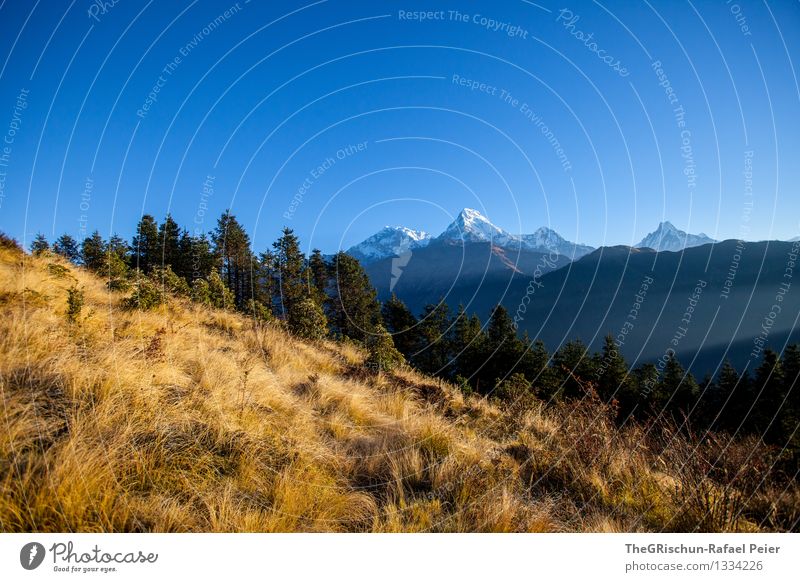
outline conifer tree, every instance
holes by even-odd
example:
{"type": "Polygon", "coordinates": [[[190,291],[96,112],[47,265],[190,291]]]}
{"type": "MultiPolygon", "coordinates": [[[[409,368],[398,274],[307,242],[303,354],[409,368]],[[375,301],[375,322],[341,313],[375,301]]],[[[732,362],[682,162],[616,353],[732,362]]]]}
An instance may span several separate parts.
{"type": "Polygon", "coordinates": [[[309,289],[315,300],[322,304],[327,296],[329,268],[320,250],[318,249],[313,249],[308,261],[307,276],[309,289]]]}
{"type": "Polygon", "coordinates": [[[131,266],[135,269],[139,270],[144,273],[149,273],[152,268],[160,265],[161,256],[158,235],[158,227],[154,218],[150,214],[145,214],[141,218],[137,226],[135,235],[131,244],[131,266]]]}
{"type": "Polygon", "coordinates": [[[54,242],[53,251],[57,254],[65,258],[74,264],[78,264],[80,260],[80,251],[78,243],[74,238],[67,234],[63,234],[54,242]]]}
{"type": "Polygon", "coordinates": [[[581,397],[585,396],[582,383],[596,382],[596,372],[594,359],[590,357],[587,346],[579,339],[566,342],[553,354],[553,369],[554,375],[557,380],[558,392],[567,398],[581,397]]]}
{"type": "Polygon", "coordinates": [[[105,241],[96,229],[91,235],[83,240],[81,247],[81,262],[86,268],[96,272],[100,272],[105,264],[106,246],[105,241]]]}
{"type": "Polygon", "coordinates": [[[612,399],[619,399],[619,393],[625,389],[624,385],[628,380],[628,366],[618,348],[613,336],[609,334],[604,338],[604,342],[602,350],[597,356],[596,360],[597,378],[597,389],[599,397],[604,401],[608,401],[612,399]]]}
{"type": "Polygon", "coordinates": [[[755,372],[754,387],[754,405],[750,413],[745,420],[745,425],[749,431],[754,432],[769,441],[774,442],[774,438],[779,431],[776,420],[783,401],[784,373],[782,365],[778,355],[775,351],[766,347],[763,352],[762,361],[755,372]]]}
{"type": "Polygon", "coordinates": [[[273,244],[274,270],[276,281],[277,303],[279,311],[284,318],[288,318],[294,306],[308,296],[307,282],[304,278],[304,266],[305,260],[300,247],[299,241],[292,229],[284,228],[281,237],[273,244]]]}
{"type": "Polygon", "coordinates": [[[470,381],[472,386],[477,387],[477,379],[476,374],[483,363],[482,359],[485,347],[485,338],[479,318],[475,315],[469,316],[463,305],[460,305],[453,322],[451,338],[451,357],[454,358],[455,373],[465,379],[470,381]]]}
{"type": "Polygon", "coordinates": [[[455,375],[451,359],[451,320],[449,308],[443,300],[438,303],[426,305],[420,318],[417,328],[420,336],[421,346],[415,357],[414,363],[422,370],[428,373],[443,376],[455,375]]]}
{"type": "Polygon", "coordinates": [[[342,251],[335,255],[331,264],[331,279],[330,292],[327,302],[328,319],[335,334],[363,342],[376,329],[376,325],[381,321],[380,309],[376,292],[359,262],[354,258],[342,251]]]}
{"type": "Polygon", "coordinates": [[[40,255],[49,250],[50,247],[48,242],[44,235],[39,232],[35,237],[31,244],[31,253],[37,256],[40,255]]]}
{"type": "Polygon", "coordinates": [[[181,229],[169,213],[159,227],[158,231],[159,253],[159,259],[158,264],[165,267],[170,266],[174,272],[179,273],[181,269],[180,260],[181,229]]]}
{"type": "Polygon", "coordinates": [[[689,413],[695,404],[699,391],[697,383],[693,376],[684,369],[675,355],[671,353],[667,358],[658,383],[652,399],[654,413],[670,412],[676,420],[682,421],[685,414],[689,413]]]}
{"type": "Polygon", "coordinates": [[[382,305],[381,311],[384,324],[387,330],[392,335],[393,343],[406,359],[411,359],[421,347],[421,340],[416,317],[396,295],[392,294],[389,300],[382,305]]]}
{"type": "Polygon", "coordinates": [[[252,255],[249,236],[233,214],[228,209],[218,220],[217,226],[212,236],[214,247],[215,259],[220,270],[220,274],[228,287],[233,293],[235,306],[242,308],[251,297],[252,288],[251,284],[252,270],[252,255]]]}
{"type": "Polygon", "coordinates": [[[543,341],[539,339],[531,342],[526,332],[523,337],[522,344],[526,347],[520,361],[518,368],[532,384],[537,394],[543,399],[548,400],[554,395],[558,388],[555,384],[552,372],[549,365],[550,360],[550,356],[543,341]]]}

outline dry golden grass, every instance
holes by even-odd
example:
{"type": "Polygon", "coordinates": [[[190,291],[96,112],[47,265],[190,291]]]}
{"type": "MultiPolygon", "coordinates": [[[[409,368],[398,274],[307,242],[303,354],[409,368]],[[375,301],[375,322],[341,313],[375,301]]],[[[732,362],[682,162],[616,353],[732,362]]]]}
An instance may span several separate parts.
{"type": "Polygon", "coordinates": [[[463,396],[457,389],[405,368],[395,373],[374,375],[362,366],[366,354],[351,344],[299,342],[277,326],[255,325],[242,315],[208,309],[177,299],[152,312],[125,311],[121,306],[122,295],[108,291],[102,280],[51,255],[35,258],[0,248],[0,395],[3,399],[0,438],[0,531],[501,531],[622,531],[663,529],[680,510],[673,492],[678,481],[646,446],[639,427],[617,430],[595,405],[528,409],[524,414],[512,414],[483,399],[463,396]],[[67,290],[75,285],[85,291],[85,304],[76,323],[66,318],[67,290]]]}

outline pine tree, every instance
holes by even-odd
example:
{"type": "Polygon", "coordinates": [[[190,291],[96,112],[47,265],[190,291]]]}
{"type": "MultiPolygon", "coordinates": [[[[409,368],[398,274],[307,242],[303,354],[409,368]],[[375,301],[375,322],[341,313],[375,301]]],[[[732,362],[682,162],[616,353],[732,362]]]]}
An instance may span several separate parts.
{"type": "Polygon", "coordinates": [[[537,394],[543,399],[548,400],[556,393],[558,388],[553,377],[552,371],[549,365],[550,360],[550,356],[543,341],[538,339],[533,342],[529,339],[526,332],[523,337],[522,342],[526,347],[518,367],[520,371],[533,385],[537,394]]]}
{"type": "Polygon", "coordinates": [[[693,376],[684,369],[674,354],[670,354],[667,358],[659,381],[656,385],[656,389],[653,395],[652,402],[655,413],[670,412],[676,420],[682,421],[684,415],[689,413],[695,404],[699,392],[699,388],[693,376]]]}
{"type": "Polygon", "coordinates": [[[553,372],[558,386],[557,391],[566,397],[581,397],[585,395],[583,385],[588,382],[597,382],[595,360],[589,355],[588,348],[579,338],[565,343],[553,354],[553,372]]]}
{"type": "Polygon", "coordinates": [[[596,357],[597,379],[597,389],[599,397],[605,401],[619,398],[619,393],[625,390],[624,384],[628,381],[628,366],[618,348],[613,336],[609,334],[604,339],[604,344],[601,353],[596,357]]]}
{"type": "Polygon", "coordinates": [[[774,442],[779,429],[776,419],[783,401],[784,373],[778,354],[772,349],[766,348],[763,352],[762,362],[756,370],[754,379],[755,403],[745,422],[748,431],[753,432],[763,437],[769,442],[774,442]]]}
{"type": "MultiPolygon", "coordinates": [[[[198,279],[207,279],[214,268],[215,260],[211,244],[208,238],[204,233],[196,237],[189,237],[188,241],[182,241],[182,248],[189,247],[189,256],[188,260],[184,259],[185,263],[184,268],[184,277],[189,281],[194,281],[198,279]]],[[[187,251],[181,250],[184,255],[187,251]]]]}
{"type": "Polygon", "coordinates": [[[739,404],[742,395],[748,389],[740,384],[740,376],[729,360],[725,359],[717,378],[708,388],[708,392],[703,409],[704,424],[709,428],[715,430],[724,430],[735,432],[744,416],[745,412],[739,404]]]}
{"type": "Polygon", "coordinates": [[[180,270],[180,253],[181,231],[179,226],[168,213],[164,221],[159,227],[158,231],[159,251],[159,265],[164,267],[169,266],[177,274],[180,270]]]}
{"type": "Polygon", "coordinates": [[[449,308],[443,300],[438,303],[426,305],[421,315],[417,326],[422,344],[414,359],[414,363],[422,370],[428,373],[443,376],[455,376],[455,371],[452,366],[451,351],[451,320],[449,308]]]}
{"type": "Polygon", "coordinates": [[[788,345],[784,351],[781,362],[783,370],[783,393],[785,400],[779,420],[780,432],[776,439],[776,446],[785,447],[788,459],[788,470],[794,474],[800,469],[800,421],[800,344],[788,345]]]}
{"type": "Polygon", "coordinates": [[[214,247],[215,258],[221,274],[228,287],[233,293],[235,305],[240,308],[244,308],[248,300],[252,298],[252,288],[251,284],[253,261],[249,237],[234,215],[228,209],[218,220],[217,226],[212,236],[214,247]]]}
{"type": "Polygon", "coordinates": [[[154,218],[148,214],[142,216],[137,226],[135,235],[131,244],[131,264],[132,268],[137,269],[144,273],[149,273],[152,268],[160,265],[161,254],[160,249],[158,233],[158,226],[154,218]]]}
{"type": "Polygon", "coordinates": [[[84,239],[81,246],[81,262],[86,268],[96,272],[100,272],[105,264],[106,244],[99,232],[95,230],[92,235],[84,239]]]}
{"type": "Polygon", "coordinates": [[[463,305],[460,305],[452,325],[451,344],[451,355],[454,360],[455,368],[455,375],[470,381],[472,386],[477,387],[477,373],[479,368],[483,363],[482,359],[485,347],[485,337],[482,331],[482,325],[477,315],[468,316],[463,305]]]}
{"type": "Polygon", "coordinates": [[[416,317],[396,295],[392,294],[391,298],[383,304],[381,309],[382,317],[386,329],[392,336],[393,341],[396,347],[406,359],[411,359],[421,347],[421,340],[416,317]]]}
{"type": "Polygon", "coordinates": [[[381,322],[380,308],[376,292],[359,262],[354,258],[342,251],[335,255],[331,264],[331,278],[330,293],[326,302],[329,321],[335,334],[363,342],[376,328],[377,324],[381,322]]]}
{"type": "Polygon", "coordinates": [[[253,293],[255,300],[262,304],[274,317],[275,300],[279,295],[275,267],[275,257],[271,252],[267,251],[260,254],[254,261],[254,266],[253,293]]]}
{"type": "Polygon", "coordinates": [[[80,252],[78,243],[74,238],[67,234],[63,234],[53,243],[53,251],[57,254],[65,258],[74,264],[78,264],[80,260],[80,252]]]}
{"type": "Polygon", "coordinates": [[[308,267],[306,271],[309,289],[316,301],[322,304],[327,296],[329,268],[320,250],[318,249],[313,249],[308,261],[308,267]]]}
{"type": "Polygon", "coordinates": [[[118,235],[113,234],[106,245],[106,252],[117,255],[123,262],[127,262],[129,247],[123,238],[118,235]]]}
{"type": "Polygon", "coordinates": [[[278,295],[276,303],[282,316],[287,319],[295,304],[308,297],[308,288],[307,281],[304,276],[304,269],[305,259],[300,248],[299,240],[292,230],[284,227],[281,237],[273,244],[274,252],[274,270],[277,286],[276,290],[278,295]]]}
{"type": "Polygon", "coordinates": [[[50,247],[48,242],[44,235],[39,232],[35,237],[31,244],[30,250],[32,254],[38,256],[49,250],[50,247]]]}
{"type": "Polygon", "coordinates": [[[517,366],[524,350],[522,343],[517,335],[514,323],[507,310],[501,305],[497,305],[494,309],[488,322],[486,332],[485,352],[482,359],[483,367],[479,373],[482,383],[486,389],[493,389],[498,382],[510,377],[517,370],[517,366]]]}

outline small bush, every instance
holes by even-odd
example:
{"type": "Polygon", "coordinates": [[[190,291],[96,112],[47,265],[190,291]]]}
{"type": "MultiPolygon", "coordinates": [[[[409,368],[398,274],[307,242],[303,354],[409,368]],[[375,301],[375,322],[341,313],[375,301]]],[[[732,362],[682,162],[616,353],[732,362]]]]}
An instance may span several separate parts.
{"type": "Polygon", "coordinates": [[[405,361],[403,356],[395,347],[392,337],[383,326],[378,326],[375,332],[369,335],[367,339],[366,344],[369,354],[365,363],[369,367],[373,367],[379,370],[390,371],[400,365],[405,361]]]}
{"type": "Polygon", "coordinates": [[[327,334],[327,319],[321,307],[312,298],[305,298],[293,306],[289,314],[289,328],[292,333],[304,339],[316,340],[324,338],[327,334]]]}
{"type": "Polygon", "coordinates": [[[160,287],[154,283],[152,279],[140,275],[133,281],[132,286],[133,290],[131,295],[124,300],[123,305],[129,309],[136,309],[145,311],[153,309],[165,303],[166,298],[160,287]]]}
{"type": "Polygon", "coordinates": [[[251,299],[247,302],[244,312],[255,320],[260,322],[273,321],[274,317],[270,309],[258,301],[251,299]]]}
{"type": "Polygon", "coordinates": [[[220,309],[232,309],[235,305],[235,298],[232,292],[224,282],[216,270],[213,269],[208,279],[208,296],[209,304],[220,309]]]}
{"type": "Polygon", "coordinates": [[[67,292],[67,308],[66,312],[67,320],[71,323],[76,323],[80,316],[84,302],[84,290],[73,286],[67,292]]]}
{"type": "Polygon", "coordinates": [[[170,266],[154,268],[149,276],[156,284],[161,286],[163,290],[174,295],[186,297],[191,295],[190,287],[184,278],[177,275],[170,266]]]}

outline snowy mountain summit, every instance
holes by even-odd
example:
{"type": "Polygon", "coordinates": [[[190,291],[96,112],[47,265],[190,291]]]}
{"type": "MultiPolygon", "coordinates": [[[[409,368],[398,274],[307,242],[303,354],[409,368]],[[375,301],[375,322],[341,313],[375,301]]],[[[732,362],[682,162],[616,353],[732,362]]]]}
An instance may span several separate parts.
{"type": "Polygon", "coordinates": [[[497,246],[504,247],[519,246],[519,240],[515,237],[492,223],[477,210],[465,208],[459,214],[453,222],[438,236],[436,240],[443,241],[484,242],[489,242],[497,246]]]}
{"type": "Polygon", "coordinates": [[[643,238],[635,247],[638,248],[651,248],[657,251],[680,251],[685,248],[689,248],[717,242],[703,233],[696,235],[687,233],[677,228],[668,221],[660,223],[657,229],[643,238]]]}
{"type": "Polygon", "coordinates": [[[544,253],[554,252],[574,260],[594,251],[593,247],[577,244],[566,240],[553,230],[543,226],[532,234],[514,235],[497,226],[476,209],[464,208],[441,234],[434,238],[426,233],[399,226],[387,227],[358,244],[350,248],[347,252],[365,264],[400,255],[433,244],[451,244],[488,243],[512,252],[529,251],[544,253]]]}
{"type": "Polygon", "coordinates": [[[423,231],[418,231],[400,226],[385,226],[383,229],[348,250],[347,253],[364,263],[372,262],[389,257],[398,256],[405,252],[426,246],[431,241],[431,236],[423,231]]]}

